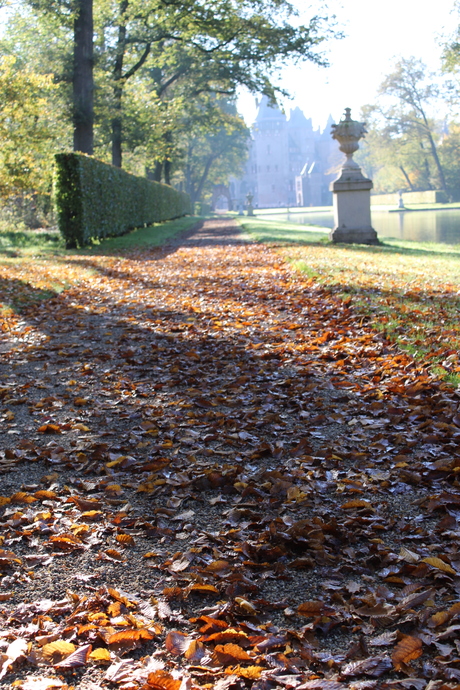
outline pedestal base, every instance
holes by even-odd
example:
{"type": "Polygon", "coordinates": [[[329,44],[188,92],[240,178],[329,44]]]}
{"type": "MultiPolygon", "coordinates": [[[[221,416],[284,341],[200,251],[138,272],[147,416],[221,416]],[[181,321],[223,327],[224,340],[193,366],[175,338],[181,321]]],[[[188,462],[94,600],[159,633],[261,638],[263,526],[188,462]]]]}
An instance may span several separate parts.
{"type": "Polygon", "coordinates": [[[338,179],[331,183],[330,188],[333,193],[334,217],[335,228],[331,232],[329,236],[334,243],[354,243],[375,245],[379,243],[376,231],[372,228],[371,219],[370,191],[373,185],[372,181],[363,176],[358,166],[352,168],[349,162],[348,167],[344,166],[338,179]]]}
{"type": "Polygon", "coordinates": [[[353,243],[375,245],[380,244],[376,231],[370,226],[366,228],[355,228],[337,227],[332,230],[329,235],[329,239],[335,243],[353,243]]]}

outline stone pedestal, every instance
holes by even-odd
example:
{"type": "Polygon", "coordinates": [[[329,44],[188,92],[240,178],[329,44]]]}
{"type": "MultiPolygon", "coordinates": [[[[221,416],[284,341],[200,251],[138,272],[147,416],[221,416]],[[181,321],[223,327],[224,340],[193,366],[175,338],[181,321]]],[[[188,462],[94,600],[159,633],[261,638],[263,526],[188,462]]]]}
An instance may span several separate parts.
{"type": "Polygon", "coordinates": [[[370,192],[373,186],[372,181],[364,177],[359,169],[348,170],[343,168],[338,179],[331,183],[330,189],[333,193],[334,221],[334,227],[329,236],[333,242],[375,244],[379,243],[376,231],[371,227],[370,192]]]}
{"type": "Polygon", "coordinates": [[[346,108],[344,118],[336,125],[332,125],[332,137],[338,141],[340,150],[346,154],[346,159],[343,165],[338,178],[329,186],[333,194],[334,216],[335,226],[330,234],[330,238],[333,242],[352,243],[375,244],[379,243],[376,231],[372,228],[371,219],[370,191],[374,185],[371,180],[363,176],[360,167],[353,159],[353,153],[359,149],[359,141],[366,133],[364,123],[352,120],[350,108],[346,108]]]}

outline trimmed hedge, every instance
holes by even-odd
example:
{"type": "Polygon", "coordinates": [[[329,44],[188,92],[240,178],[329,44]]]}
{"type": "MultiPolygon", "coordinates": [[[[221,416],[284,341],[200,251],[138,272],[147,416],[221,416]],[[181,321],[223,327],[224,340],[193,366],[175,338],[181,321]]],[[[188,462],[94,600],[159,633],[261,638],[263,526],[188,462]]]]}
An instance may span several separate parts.
{"type": "Polygon", "coordinates": [[[190,214],[191,208],[189,196],[166,185],[150,181],[146,178],[138,177],[88,156],[77,153],[62,153],[55,156],[54,196],[60,232],[65,239],[68,248],[85,246],[93,239],[121,235],[133,229],[190,214]]]}

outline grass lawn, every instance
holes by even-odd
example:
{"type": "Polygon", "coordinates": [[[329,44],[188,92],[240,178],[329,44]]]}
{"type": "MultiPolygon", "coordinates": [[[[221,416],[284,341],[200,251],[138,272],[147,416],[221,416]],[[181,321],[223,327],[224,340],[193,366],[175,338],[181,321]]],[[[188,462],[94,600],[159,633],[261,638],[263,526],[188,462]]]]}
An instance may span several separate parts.
{"type": "Polygon", "coordinates": [[[133,231],[125,235],[100,241],[87,248],[71,250],[65,249],[65,242],[57,230],[36,231],[26,230],[0,229],[0,330],[8,328],[5,319],[12,318],[23,308],[41,300],[46,299],[79,282],[95,270],[88,261],[82,261],[82,257],[121,255],[139,250],[161,245],[181,233],[186,231],[202,219],[196,216],[180,218],[133,231]]]}
{"type": "Polygon", "coordinates": [[[460,384],[460,245],[421,243],[386,238],[381,246],[349,245],[335,245],[328,241],[328,230],[279,222],[242,217],[237,220],[248,235],[257,241],[264,242],[276,247],[293,266],[349,302],[378,330],[429,368],[431,372],[456,385],[460,384]]]}

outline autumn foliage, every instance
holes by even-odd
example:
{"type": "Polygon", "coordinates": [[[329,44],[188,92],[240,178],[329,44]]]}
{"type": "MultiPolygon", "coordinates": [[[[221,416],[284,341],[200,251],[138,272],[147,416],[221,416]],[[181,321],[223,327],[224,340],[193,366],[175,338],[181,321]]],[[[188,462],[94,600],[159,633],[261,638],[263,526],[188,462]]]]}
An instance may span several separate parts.
{"type": "Polygon", "coordinates": [[[0,516],[0,687],[43,690],[59,688],[142,690],[230,689],[365,690],[453,690],[460,685],[457,638],[460,629],[459,482],[460,413],[458,393],[380,335],[348,302],[316,280],[300,275],[269,248],[242,241],[229,221],[210,221],[178,245],[121,256],[67,257],[68,267],[84,266],[81,281],[55,297],[3,318],[3,372],[0,390],[2,422],[0,516]]]}

